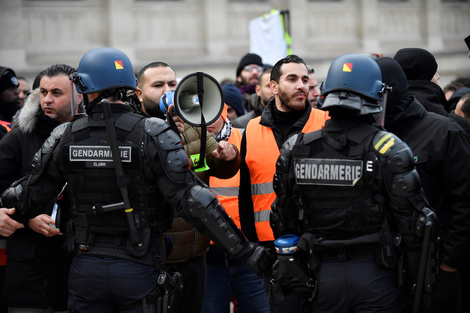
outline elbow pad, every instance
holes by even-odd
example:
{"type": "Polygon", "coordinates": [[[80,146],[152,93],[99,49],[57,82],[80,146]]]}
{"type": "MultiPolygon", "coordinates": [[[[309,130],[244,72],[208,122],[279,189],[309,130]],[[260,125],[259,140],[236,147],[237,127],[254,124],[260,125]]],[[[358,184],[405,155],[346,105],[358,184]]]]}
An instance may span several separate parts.
{"type": "Polygon", "coordinates": [[[395,195],[401,197],[410,197],[415,195],[419,193],[421,186],[419,176],[416,170],[412,170],[412,171],[405,173],[398,174],[398,173],[394,175],[392,181],[391,192],[395,195]]]}
{"type": "Polygon", "coordinates": [[[9,208],[13,208],[13,207],[17,208],[20,202],[20,198],[24,188],[24,186],[22,186],[28,182],[27,176],[24,177],[12,183],[2,194],[0,200],[0,205],[3,207],[9,208]]]}
{"type": "Polygon", "coordinates": [[[212,240],[224,248],[229,255],[237,257],[243,249],[247,243],[247,240],[225,211],[214,194],[209,189],[199,185],[195,185],[189,191],[190,195],[186,202],[187,213],[191,218],[195,218],[201,222],[204,226],[212,240]]]}

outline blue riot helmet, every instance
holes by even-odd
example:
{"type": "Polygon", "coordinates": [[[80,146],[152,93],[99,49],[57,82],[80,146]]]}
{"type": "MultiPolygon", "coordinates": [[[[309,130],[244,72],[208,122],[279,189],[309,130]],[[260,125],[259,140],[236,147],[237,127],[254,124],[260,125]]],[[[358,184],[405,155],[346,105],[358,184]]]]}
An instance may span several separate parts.
{"type": "Polygon", "coordinates": [[[333,108],[342,108],[354,111],[359,115],[377,114],[383,111],[384,87],[382,81],[380,68],[370,57],[359,54],[348,54],[339,57],[333,61],[330,67],[326,78],[322,84],[321,89],[321,94],[322,110],[329,110],[333,108]]]}
{"type": "Polygon", "coordinates": [[[86,53],[81,59],[79,65],[77,74],[72,79],[77,85],[78,92],[84,94],[100,92],[111,89],[129,89],[136,90],[136,78],[133,71],[132,65],[127,55],[118,49],[106,47],[94,49],[86,53]]]}
{"type": "MultiPolygon", "coordinates": [[[[101,100],[110,96],[120,94],[120,99],[126,98],[126,90],[136,90],[136,78],[130,61],[126,54],[119,50],[114,48],[105,47],[94,49],[86,53],[81,59],[79,63],[78,71],[70,76],[71,81],[75,84],[78,92],[82,94],[97,93],[101,95],[89,104],[86,97],[83,98],[88,111],[101,100]]],[[[72,99],[72,110],[74,110],[74,102],[72,99]]]]}

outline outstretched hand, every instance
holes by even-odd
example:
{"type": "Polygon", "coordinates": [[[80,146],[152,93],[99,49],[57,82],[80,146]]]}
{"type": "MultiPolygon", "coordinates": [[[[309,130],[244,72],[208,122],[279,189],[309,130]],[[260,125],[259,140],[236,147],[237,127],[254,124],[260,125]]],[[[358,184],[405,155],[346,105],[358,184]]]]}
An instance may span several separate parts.
{"type": "Polygon", "coordinates": [[[11,214],[12,216],[15,212],[15,208],[0,208],[0,235],[5,237],[9,237],[10,236],[18,229],[24,228],[23,224],[19,223],[10,217],[11,214]]]}
{"type": "Polygon", "coordinates": [[[234,146],[226,141],[222,140],[218,144],[217,148],[212,152],[213,156],[219,159],[226,161],[231,161],[235,159],[237,155],[237,151],[236,151],[234,146]]]}

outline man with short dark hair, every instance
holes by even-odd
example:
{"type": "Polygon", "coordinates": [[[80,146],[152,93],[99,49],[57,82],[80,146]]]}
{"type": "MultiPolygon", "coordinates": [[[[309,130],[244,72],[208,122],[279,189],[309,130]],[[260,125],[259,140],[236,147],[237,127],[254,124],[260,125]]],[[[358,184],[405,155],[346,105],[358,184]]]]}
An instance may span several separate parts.
{"type": "Polygon", "coordinates": [[[314,69],[312,67],[308,66],[309,76],[309,93],[308,97],[312,107],[317,108],[318,106],[318,98],[320,95],[320,93],[318,89],[318,84],[315,73],[314,69]]]}
{"type": "MultiPolygon", "coordinates": [[[[269,101],[260,116],[249,121],[242,138],[241,145],[241,154],[239,199],[240,221],[242,230],[249,240],[270,248],[274,251],[274,237],[269,221],[271,210],[271,205],[276,196],[273,187],[273,179],[275,171],[275,166],[282,144],[291,136],[300,132],[308,132],[322,128],[327,118],[326,113],[317,109],[312,108],[308,99],[308,84],[309,80],[307,66],[301,58],[295,55],[289,55],[276,63],[272,69],[270,80],[270,87],[274,95],[273,99],[269,101]]],[[[295,311],[297,298],[281,303],[270,304],[271,313],[278,312],[295,311]]]]}
{"type": "MultiPolygon", "coordinates": [[[[173,246],[172,251],[167,258],[167,263],[175,267],[182,276],[185,282],[185,288],[181,291],[176,291],[174,307],[171,309],[176,313],[197,313],[201,312],[205,290],[206,280],[206,268],[205,255],[209,246],[209,238],[180,216],[176,216],[170,228],[162,235],[172,241],[173,246]]],[[[142,111],[145,115],[165,119],[164,113],[160,109],[159,101],[165,93],[175,90],[177,85],[176,73],[169,65],[163,62],[152,62],[141,69],[137,75],[137,89],[135,93],[141,104],[142,111]]],[[[205,157],[208,166],[195,174],[208,185],[210,176],[225,178],[234,176],[239,168],[240,157],[237,148],[226,141],[217,142],[208,132],[206,138],[206,146],[205,157]],[[218,151],[222,154],[218,157],[213,153],[218,151]]],[[[186,152],[189,157],[199,156],[201,147],[201,128],[192,126],[186,123],[177,122],[179,132],[186,152]]],[[[181,121],[180,117],[175,116],[174,120],[181,121]]]]}
{"type": "Polygon", "coordinates": [[[20,107],[22,107],[24,106],[24,102],[27,96],[29,96],[30,92],[30,86],[28,80],[23,76],[17,76],[19,84],[18,89],[19,89],[20,107]]]}
{"type": "MultiPolygon", "coordinates": [[[[62,311],[66,310],[68,266],[70,262],[68,254],[63,248],[63,236],[48,238],[31,230],[37,224],[54,224],[51,219],[52,209],[46,214],[42,214],[33,219],[29,219],[28,227],[16,231],[9,237],[7,250],[8,256],[6,267],[2,302],[9,306],[9,312],[21,312],[27,307],[45,311],[50,309],[62,311]]],[[[71,104],[72,94],[77,104],[81,102],[82,96],[72,89],[68,76],[76,70],[70,66],[65,64],[54,64],[40,73],[40,86],[28,98],[25,104],[18,114],[16,125],[0,142],[0,192],[4,191],[13,181],[31,173],[33,157],[56,126],[72,120],[71,104]]],[[[17,207],[13,218],[19,214],[17,207]]],[[[60,232],[51,228],[52,233],[60,232]]]]}
{"type": "Polygon", "coordinates": [[[462,96],[458,102],[455,109],[455,113],[465,118],[470,121],[470,94],[465,94],[467,95],[462,96]]]}

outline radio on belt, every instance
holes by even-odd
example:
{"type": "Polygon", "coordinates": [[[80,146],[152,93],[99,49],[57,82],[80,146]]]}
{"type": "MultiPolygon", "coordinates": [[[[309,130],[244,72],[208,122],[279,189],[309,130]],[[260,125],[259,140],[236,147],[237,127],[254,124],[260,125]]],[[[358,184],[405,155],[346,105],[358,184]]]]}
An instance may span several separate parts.
{"type": "Polygon", "coordinates": [[[294,254],[298,249],[297,244],[299,240],[299,236],[291,234],[287,234],[289,235],[284,235],[280,237],[274,241],[275,249],[277,253],[283,255],[294,254]]]}

